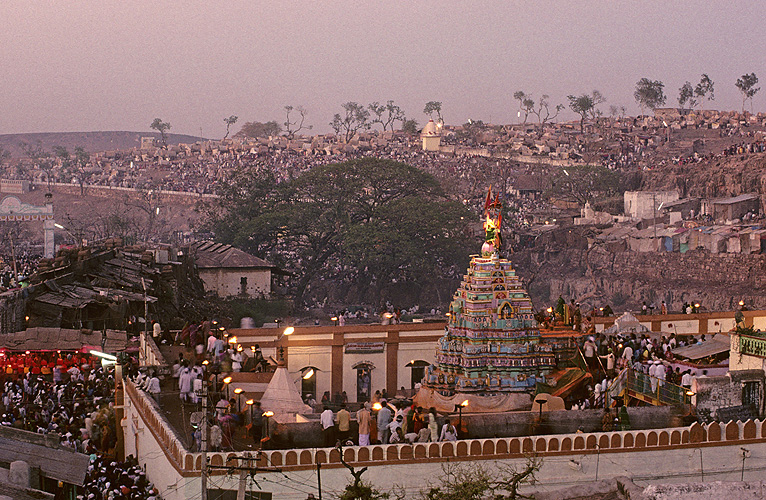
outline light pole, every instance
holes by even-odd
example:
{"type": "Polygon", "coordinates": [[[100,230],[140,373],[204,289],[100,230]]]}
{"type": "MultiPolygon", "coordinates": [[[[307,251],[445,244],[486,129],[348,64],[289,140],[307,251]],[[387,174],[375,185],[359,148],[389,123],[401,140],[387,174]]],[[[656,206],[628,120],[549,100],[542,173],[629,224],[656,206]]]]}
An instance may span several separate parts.
{"type": "Polygon", "coordinates": [[[252,425],[253,419],[253,411],[254,399],[248,399],[246,402],[246,404],[249,408],[250,422],[252,425]]]}
{"type": "Polygon", "coordinates": [[[287,326],[277,340],[278,350],[278,363],[283,363],[286,367],[286,361],[284,358],[284,346],[285,338],[293,334],[296,329],[292,326],[287,326]]]}
{"type": "Polygon", "coordinates": [[[455,404],[455,411],[458,411],[459,415],[458,428],[458,432],[462,434],[462,410],[469,405],[469,400],[465,400],[459,404],[455,404]]]}
{"type": "Polygon", "coordinates": [[[241,410],[241,395],[243,391],[244,390],[238,387],[238,388],[233,389],[236,396],[237,400],[237,412],[238,414],[241,410]]]}
{"type": "Polygon", "coordinates": [[[222,381],[224,385],[226,395],[226,399],[228,400],[230,395],[229,392],[229,385],[232,381],[232,377],[231,376],[227,376],[222,381]]]}

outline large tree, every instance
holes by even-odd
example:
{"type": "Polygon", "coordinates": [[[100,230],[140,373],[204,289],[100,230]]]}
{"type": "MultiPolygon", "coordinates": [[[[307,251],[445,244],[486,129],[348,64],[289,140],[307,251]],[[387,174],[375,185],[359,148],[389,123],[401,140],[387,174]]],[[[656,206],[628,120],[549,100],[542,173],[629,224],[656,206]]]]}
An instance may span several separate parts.
{"type": "Polygon", "coordinates": [[[391,131],[393,131],[395,122],[398,121],[403,123],[406,119],[404,113],[398,105],[395,105],[393,100],[388,100],[385,106],[376,101],[367,106],[373,115],[372,123],[380,123],[384,131],[388,131],[389,126],[391,131]]]}
{"type": "Polygon", "coordinates": [[[467,261],[467,246],[463,237],[468,214],[463,205],[447,200],[437,181],[430,175],[407,165],[388,160],[369,158],[314,168],[292,181],[276,184],[268,171],[243,171],[223,190],[219,205],[210,209],[210,225],[218,239],[270,260],[292,272],[289,288],[297,304],[307,303],[307,294],[331,283],[355,283],[361,299],[377,303],[392,284],[434,289],[442,279],[457,277],[467,261]]]}
{"type": "Polygon", "coordinates": [[[287,138],[292,140],[296,134],[305,128],[310,131],[313,127],[313,125],[304,125],[307,113],[306,109],[302,106],[292,107],[294,106],[288,105],[284,107],[286,115],[286,119],[284,123],[287,138]],[[290,115],[294,110],[298,112],[299,117],[291,120],[290,115]]]}
{"type": "Polygon", "coordinates": [[[85,194],[85,183],[87,172],[87,168],[90,161],[89,154],[80,146],[76,146],[73,157],[66,148],[62,146],[54,146],[54,155],[60,159],[64,171],[76,179],[80,187],[80,192],[81,196],[85,194]]]}
{"type": "Polygon", "coordinates": [[[263,123],[261,122],[246,122],[238,132],[233,136],[236,138],[246,138],[269,137],[278,135],[282,130],[281,126],[274,120],[263,123]]]}
{"type": "Polygon", "coordinates": [[[171,128],[171,123],[162,121],[160,118],[155,118],[151,124],[150,123],[150,128],[156,130],[160,133],[162,142],[164,148],[167,148],[167,133],[171,128]]]}
{"type": "Polygon", "coordinates": [[[689,81],[686,81],[679,89],[679,93],[678,102],[679,106],[682,110],[687,109],[692,109],[696,107],[697,101],[695,97],[694,89],[689,81]]]}
{"type": "Polygon", "coordinates": [[[523,112],[523,123],[525,124],[528,118],[529,114],[533,112],[535,104],[535,102],[531,95],[526,94],[524,91],[519,90],[513,93],[513,98],[519,102],[519,109],[517,115],[520,119],[523,112]]]}
{"type": "Polygon", "coordinates": [[[569,104],[570,109],[581,116],[580,123],[580,128],[582,132],[584,129],[584,122],[589,117],[593,119],[600,115],[598,109],[598,105],[606,101],[606,99],[599,90],[595,90],[590,94],[584,94],[579,96],[571,95],[568,96],[569,104]]]}
{"type": "Polygon", "coordinates": [[[704,101],[706,98],[711,101],[714,100],[714,83],[707,74],[702,74],[700,81],[696,86],[694,90],[694,95],[699,98],[699,103],[704,110],[704,101]]]}
{"type": "Polygon", "coordinates": [[[654,81],[647,78],[641,78],[636,84],[636,88],[634,92],[634,99],[641,109],[641,114],[643,117],[645,108],[649,108],[653,110],[665,104],[666,100],[664,92],[664,83],[658,80],[654,81]]]}
{"type": "Polygon", "coordinates": [[[442,102],[438,101],[430,101],[425,104],[423,112],[424,114],[428,115],[430,119],[433,119],[433,114],[436,113],[438,122],[444,123],[441,113],[442,106],[442,102]]]}
{"type": "Polygon", "coordinates": [[[758,82],[758,78],[754,72],[750,74],[745,74],[736,81],[735,85],[742,94],[742,111],[744,114],[745,108],[745,104],[747,100],[750,100],[751,106],[751,113],[752,111],[752,100],[754,96],[760,89],[760,87],[754,87],[758,82]]]}
{"type": "Polygon", "coordinates": [[[347,102],[342,105],[344,111],[343,114],[337,113],[334,115],[333,120],[330,124],[337,135],[343,135],[344,142],[348,143],[359,130],[368,130],[371,126],[370,119],[370,112],[363,106],[355,102],[347,102]]]}
{"type": "Polygon", "coordinates": [[[44,149],[40,140],[33,144],[22,142],[19,145],[22,150],[33,163],[33,166],[39,168],[45,173],[48,192],[51,192],[51,185],[53,181],[53,176],[54,162],[50,153],[44,149]]]}
{"type": "Polygon", "coordinates": [[[229,116],[231,117],[225,118],[223,120],[226,125],[226,133],[222,140],[226,140],[229,135],[230,131],[230,127],[236,123],[238,119],[238,116],[234,115],[229,116]]]}

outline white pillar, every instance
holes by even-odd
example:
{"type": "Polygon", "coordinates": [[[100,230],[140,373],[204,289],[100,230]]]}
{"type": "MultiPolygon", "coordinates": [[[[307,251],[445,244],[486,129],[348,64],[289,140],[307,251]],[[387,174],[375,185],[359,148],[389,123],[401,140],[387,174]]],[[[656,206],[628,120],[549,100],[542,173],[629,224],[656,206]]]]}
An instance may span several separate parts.
{"type": "Polygon", "coordinates": [[[44,220],[44,258],[54,258],[55,249],[54,238],[54,228],[55,220],[44,220]]]}

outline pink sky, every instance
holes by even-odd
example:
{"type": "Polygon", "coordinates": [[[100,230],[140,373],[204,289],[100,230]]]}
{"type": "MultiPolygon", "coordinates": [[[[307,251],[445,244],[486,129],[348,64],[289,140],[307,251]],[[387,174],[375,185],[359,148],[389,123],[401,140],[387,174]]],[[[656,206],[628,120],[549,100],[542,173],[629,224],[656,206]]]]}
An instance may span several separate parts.
{"type": "MultiPolygon", "coordinates": [[[[172,132],[219,138],[226,132],[223,118],[233,114],[243,121],[284,121],[282,109],[287,104],[306,106],[314,132],[330,132],[328,124],[343,102],[394,101],[422,125],[428,118],[421,112],[426,101],[441,100],[447,124],[462,124],[470,118],[495,123],[515,122],[517,106],[511,95],[517,90],[550,95],[552,103],[565,102],[566,95],[601,90],[609,104],[626,105],[631,113],[638,113],[632,95],[636,81],[643,77],[664,81],[669,105],[675,105],[679,87],[688,79],[694,84],[705,71],[716,84],[716,102],[705,104],[706,109],[739,109],[742,103],[733,82],[744,73],[756,72],[765,85],[766,1],[703,2],[631,1],[514,2],[392,1],[381,2],[307,1],[185,1],[3,0],[0,6],[0,133],[108,130],[146,130],[155,116],[173,124],[172,132]]],[[[755,110],[766,110],[765,89],[755,96],[755,110]]],[[[574,119],[569,111],[561,117],[574,119]]]]}

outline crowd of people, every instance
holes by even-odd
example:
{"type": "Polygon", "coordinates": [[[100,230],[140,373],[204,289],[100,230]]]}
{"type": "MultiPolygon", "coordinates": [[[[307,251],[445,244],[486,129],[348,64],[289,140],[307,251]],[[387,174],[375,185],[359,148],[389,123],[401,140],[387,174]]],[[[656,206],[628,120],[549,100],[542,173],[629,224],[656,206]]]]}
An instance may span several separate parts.
{"type": "Polygon", "coordinates": [[[78,353],[63,353],[49,352],[0,353],[0,361],[4,367],[2,374],[2,412],[0,424],[23,430],[44,434],[53,432],[61,435],[61,444],[83,453],[110,452],[116,443],[116,431],[112,406],[114,389],[114,376],[90,356],[78,353]]]}
{"type": "Polygon", "coordinates": [[[341,403],[338,411],[334,413],[330,405],[325,405],[320,416],[324,446],[332,447],[338,444],[366,446],[374,444],[387,444],[448,441],[458,440],[458,429],[449,418],[442,418],[433,407],[427,410],[411,402],[390,401],[383,398],[373,403],[367,402],[355,413],[358,433],[356,437],[351,435],[351,415],[345,403],[341,403]]]}
{"type": "Polygon", "coordinates": [[[692,335],[684,336],[672,334],[655,338],[645,334],[626,334],[608,335],[602,334],[585,336],[581,341],[580,348],[589,371],[597,377],[596,381],[588,392],[588,396],[574,403],[572,409],[584,409],[603,406],[609,402],[606,394],[615,379],[623,369],[631,368],[636,374],[647,375],[640,380],[646,384],[645,392],[656,393],[658,386],[663,386],[666,382],[689,390],[694,378],[705,374],[694,374],[690,368],[683,371],[678,367],[673,368],[674,349],[690,345],[701,345],[708,340],[704,334],[697,337],[692,335]]]}
{"type": "Polygon", "coordinates": [[[106,456],[93,454],[90,459],[84,483],[84,491],[82,495],[78,495],[78,500],[156,500],[161,498],[157,488],[146,478],[146,471],[141,468],[136,460],[132,455],[127,457],[125,462],[120,462],[106,456]]]}
{"type": "Polygon", "coordinates": [[[26,281],[37,269],[37,265],[42,255],[22,245],[16,248],[12,255],[8,252],[0,255],[0,292],[5,291],[23,286],[26,281]]]}

